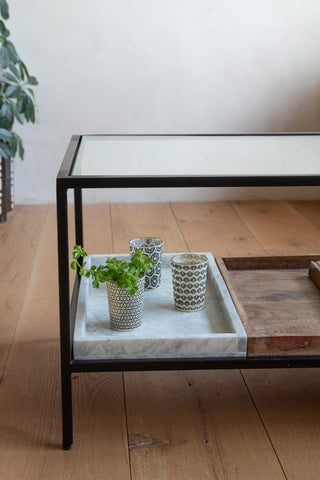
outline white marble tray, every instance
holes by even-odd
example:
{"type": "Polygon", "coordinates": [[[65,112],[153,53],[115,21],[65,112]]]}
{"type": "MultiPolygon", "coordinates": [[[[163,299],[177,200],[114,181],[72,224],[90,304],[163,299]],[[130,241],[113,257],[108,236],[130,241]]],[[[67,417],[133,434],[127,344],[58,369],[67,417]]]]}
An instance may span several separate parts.
{"type": "MultiPolygon", "coordinates": [[[[205,356],[207,357],[246,356],[247,342],[246,334],[232,301],[227,288],[211,253],[205,253],[209,261],[206,299],[204,310],[196,312],[182,312],[175,309],[174,304],[170,260],[174,254],[164,254],[162,262],[162,273],[161,284],[158,289],[144,292],[144,310],[142,327],[128,332],[113,331],[110,327],[106,289],[104,285],[100,285],[100,289],[94,289],[89,280],[82,276],[81,281],[75,325],[73,346],[75,359],[89,359],[159,357],[205,356]]],[[[86,258],[88,266],[104,262],[108,255],[93,255],[86,258]]],[[[115,255],[122,258],[127,255],[115,255]]]]}

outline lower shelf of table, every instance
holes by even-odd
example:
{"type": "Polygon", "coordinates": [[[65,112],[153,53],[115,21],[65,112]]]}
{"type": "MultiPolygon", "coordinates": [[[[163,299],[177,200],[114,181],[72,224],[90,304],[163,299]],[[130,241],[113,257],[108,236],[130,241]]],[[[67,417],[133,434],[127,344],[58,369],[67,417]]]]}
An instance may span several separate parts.
{"type": "MultiPolygon", "coordinates": [[[[205,311],[186,314],[174,309],[171,274],[169,266],[170,253],[165,258],[162,284],[159,290],[145,293],[145,314],[142,328],[133,332],[115,332],[110,329],[107,308],[107,298],[104,289],[94,291],[87,280],[81,283],[73,346],[75,360],[131,359],[140,361],[150,358],[184,359],[190,357],[196,359],[209,358],[226,359],[226,369],[230,360],[259,358],[267,366],[270,357],[270,365],[274,365],[272,357],[280,358],[279,365],[290,366],[290,358],[294,359],[294,364],[300,366],[300,357],[303,364],[313,363],[312,358],[320,355],[320,291],[308,276],[308,266],[311,260],[320,260],[320,255],[246,257],[226,257],[214,259],[211,254],[207,254],[210,267],[205,311]],[[288,362],[280,359],[288,356],[288,362]],[[96,307],[89,306],[93,302],[96,307]]],[[[255,363],[249,362],[248,368],[255,363]]],[[[241,368],[246,368],[245,362],[241,368]]]]}

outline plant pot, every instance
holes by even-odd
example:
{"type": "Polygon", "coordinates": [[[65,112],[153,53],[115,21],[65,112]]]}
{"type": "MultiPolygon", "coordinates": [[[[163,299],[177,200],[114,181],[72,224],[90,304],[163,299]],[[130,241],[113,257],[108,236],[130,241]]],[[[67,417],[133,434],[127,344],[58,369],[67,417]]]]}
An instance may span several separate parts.
{"type": "Polygon", "coordinates": [[[133,295],[131,295],[123,288],[118,287],[114,282],[106,282],[111,328],[115,330],[124,331],[132,330],[137,328],[142,324],[143,306],[143,300],[145,277],[142,277],[138,282],[138,291],[133,295]]]}

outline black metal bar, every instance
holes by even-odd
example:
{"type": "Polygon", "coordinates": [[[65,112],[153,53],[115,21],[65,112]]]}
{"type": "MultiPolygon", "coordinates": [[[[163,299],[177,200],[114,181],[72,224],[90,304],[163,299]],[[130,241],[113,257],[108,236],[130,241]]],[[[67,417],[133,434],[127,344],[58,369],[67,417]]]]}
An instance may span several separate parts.
{"type": "Polygon", "coordinates": [[[81,136],[90,137],[150,137],[265,137],[306,136],[318,136],[320,132],[277,132],[273,133],[215,133],[185,133],[169,134],[171,133],[163,134],[156,134],[152,133],[148,134],[129,134],[125,133],[111,134],[84,134],[81,136]]]}
{"type": "Polygon", "coordinates": [[[308,356],[300,357],[301,356],[290,357],[286,356],[280,357],[261,356],[263,357],[249,357],[243,358],[237,357],[229,358],[225,357],[217,358],[204,357],[166,358],[141,358],[127,359],[93,360],[88,359],[84,360],[72,360],[71,367],[73,372],[104,371],[158,371],[181,370],[220,369],[252,369],[263,368],[267,369],[278,368],[303,368],[307,367],[312,368],[320,367],[320,356],[308,356]]]}
{"type": "Polygon", "coordinates": [[[273,176],[269,175],[267,176],[182,176],[178,177],[170,176],[136,176],[125,177],[101,176],[97,177],[91,176],[71,176],[60,179],[65,182],[69,188],[150,188],[175,187],[261,187],[300,186],[320,186],[320,175],[278,176],[273,176]]]}
{"type": "Polygon", "coordinates": [[[82,136],[78,135],[73,135],[70,141],[66,152],[62,163],[58,173],[57,178],[64,177],[70,175],[73,167],[74,162],[76,158],[76,154],[80,146],[82,136]]]}
{"type": "Polygon", "coordinates": [[[72,394],[71,373],[65,369],[61,369],[62,403],[62,423],[63,435],[62,444],[64,450],[70,450],[73,443],[73,427],[72,404],[72,394]]]}
{"type": "Polygon", "coordinates": [[[78,188],[74,189],[74,201],[75,223],[75,234],[76,244],[79,245],[83,245],[83,223],[82,202],[82,190],[78,188]]]}
{"type": "Polygon", "coordinates": [[[72,397],[71,374],[70,366],[72,342],[70,328],[70,315],[69,304],[70,300],[69,289],[68,246],[68,228],[67,189],[57,181],[57,223],[58,245],[59,288],[60,326],[60,350],[61,372],[62,411],[63,439],[63,449],[70,449],[73,441],[72,414],[72,397]]]}
{"type": "MultiPolygon", "coordinates": [[[[80,276],[77,271],[77,276],[76,274],[75,278],[72,296],[70,306],[70,337],[73,338],[74,334],[74,329],[76,316],[78,299],[79,292],[81,279],[80,280],[80,276]]],[[[72,350],[70,347],[70,354],[72,359],[72,350]]]]}

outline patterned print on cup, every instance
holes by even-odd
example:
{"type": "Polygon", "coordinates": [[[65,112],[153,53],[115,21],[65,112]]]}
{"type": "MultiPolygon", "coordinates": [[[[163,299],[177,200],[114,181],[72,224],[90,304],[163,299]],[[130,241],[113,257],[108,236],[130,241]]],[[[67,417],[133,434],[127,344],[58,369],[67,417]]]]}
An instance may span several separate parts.
{"type": "Polygon", "coordinates": [[[152,259],[155,264],[150,273],[145,276],[145,290],[151,290],[159,287],[161,280],[161,265],[163,249],[163,240],[158,238],[150,237],[141,237],[130,240],[129,245],[131,255],[134,254],[137,250],[141,250],[143,254],[152,259]]]}
{"type": "Polygon", "coordinates": [[[140,326],[142,322],[143,308],[144,278],[141,278],[138,282],[138,289],[135,294],[131,295],[123,288],[118,287],[114,282],[107,281],[106,284],[108,299],[108,304],[111,328],[115,330],[123,331],[136,329],[140,326]]]}
{"type": "Polygon", "coordinates": [[[173,286],[175,306],[178,310],[187,311],[195,311],[203,309],[204,307],[206,289],[207,269],[208,261],[206,255],[196,254],[180,254],[172,257],[171,262],[173,286]]]}

